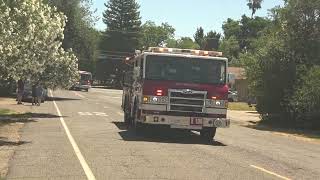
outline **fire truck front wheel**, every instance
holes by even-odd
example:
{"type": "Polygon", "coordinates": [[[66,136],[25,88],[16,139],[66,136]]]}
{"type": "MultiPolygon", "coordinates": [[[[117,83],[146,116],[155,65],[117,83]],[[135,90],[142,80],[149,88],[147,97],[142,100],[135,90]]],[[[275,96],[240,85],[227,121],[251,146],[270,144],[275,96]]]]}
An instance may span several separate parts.
{"type": "Polygon", "coordinates": [[[131,122],[132,117],[131,119],[130,114],[130,113],[125,112],[124,115],[124,122],[129,125],[131,122]]]}
{"type": "Polygon", "coordinates": [[[138,122],[137,119],[139,118],[138,115],[138,110],[137,101],[135,101],[133,109],[133,114],[131,120],[132,120],[132,124],[136,133],[138,134],[142,132],[144,128],[142,123],[138,122]]]}
{"type": "Polygon", "coordinates": [[[205,128],[201,130],[200,133],[200,134],[204,141],[205,140],[207,142],[212,142],[214,137],[216,133],[216,128],[205,128]]]}

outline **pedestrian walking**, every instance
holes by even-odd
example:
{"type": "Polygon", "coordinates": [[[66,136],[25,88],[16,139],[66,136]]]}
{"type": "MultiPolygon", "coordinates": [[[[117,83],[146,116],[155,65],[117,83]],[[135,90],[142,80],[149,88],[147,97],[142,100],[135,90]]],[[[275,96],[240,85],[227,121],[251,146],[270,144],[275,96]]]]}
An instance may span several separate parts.
{"type": "Polygon", "coordinates": [[[36,88],[37,88],[35,84],[33,85],[32,86],[32,105],[35,105],[37,101],[36,88]]]}
{"type": "Polygon", "coordinates": [[[35,105],[40,106],[41,100],[40,100],[41,98],[41,93],[42,95],[41,87],[37,84],[39,83],[37,83],[33,85],[32,88],[32,105],[35,105]]]}
{"type": "Polygon", "coordinates": [[[18,100],[17,104],[22,104],[22,100],[24,92],[24,81],[20,79],[19,81],[18,79],[17,86],[17,102],[18,100]]]}

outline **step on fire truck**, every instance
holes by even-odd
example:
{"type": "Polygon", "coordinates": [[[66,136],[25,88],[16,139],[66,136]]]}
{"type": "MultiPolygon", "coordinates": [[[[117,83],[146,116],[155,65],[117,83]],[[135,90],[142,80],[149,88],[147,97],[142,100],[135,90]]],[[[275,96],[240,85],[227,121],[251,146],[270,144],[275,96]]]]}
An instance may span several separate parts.
{"type": "Polygon", "coordinates": [[[171,128],[192,130],[200,132],[201,137],[208,141],[212,141],[216,132],[216,128],[227,128],[230,124],[230,120],[226,119],[228,102],[228,90],[226,74],[228,60],[222,56],[222,52],[182,49],[153,47],[146,51],[142,52],[133,58],[127,58],[126,61],[130,67],[128,72],[124,75],[124,83],[122,107],[124,112],[124,121],[129,124],[133,125],[137,132],[143,131],[146,126],[167,126],[171,128]]]}

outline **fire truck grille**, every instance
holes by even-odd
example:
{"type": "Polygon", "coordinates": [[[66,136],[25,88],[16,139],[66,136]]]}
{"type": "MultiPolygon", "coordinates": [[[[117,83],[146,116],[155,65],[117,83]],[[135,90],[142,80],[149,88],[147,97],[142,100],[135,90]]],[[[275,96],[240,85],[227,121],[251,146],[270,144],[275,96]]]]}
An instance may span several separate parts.
{"type": "Polygon", "coordinates": [[[186,112],[202,112],[202,107],[197,107],[181,106],[171,105],[171,111],[178,111],[183,112],[181,111],[186,112]]]}
{"type": "Polygon", "coordinates": [[[171,98],[170,101],[171,104],[175,104],[186,105],[194,105],[201,106],[202,108],[203,104],[203,99],[199,100],[201,99],[181,99],[171,98]]]}
{"type": "Polygon", "coordinates": [[[170,104],[170,111],[185,112],[203,112],[206,96],[207,92],[203,91],[183,90],[169,90],[170,104]]]}
{"type": "Polygon", "coordinates": [[[183,93],[183,91],[178,92],[178,89],[176,92],[174,89],[172,93],[171,91],[171,97],[182,98],[188,98],[195,99],[199,99],[203,100],[204,98],[204,94],[202,93],[197,93],[187,94],[183,93]]]}

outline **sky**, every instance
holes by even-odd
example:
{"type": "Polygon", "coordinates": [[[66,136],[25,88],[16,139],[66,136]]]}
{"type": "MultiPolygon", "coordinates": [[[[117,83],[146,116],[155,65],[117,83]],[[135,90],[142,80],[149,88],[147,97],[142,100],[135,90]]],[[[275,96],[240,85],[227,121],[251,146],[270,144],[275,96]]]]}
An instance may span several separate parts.
{"type": "MultiPolygon", "coordinates": [[[[251,12],[248,8],[247,4],[247,0],[136,0],[140,5],[140,11],[143,23],[149,20],[153,21],[159,25],[163,22],[167,22],[176,29],[175,36],[178,38],[187,36],[192,37],[198,27],[203,27],[206,33],[211,30],[219,32],[222,32],[222,24],[229,18],[236,19],[240,19],[243,14],[251,17],[251,12]]],[[[96,24],[96,28],[103,31],[106,27],[102,21],[102,14],[106,8],[104,5],[109,0],[93,0],[94,6],[93,8],[97,10],[95,15],[101,19],[96,24]]],[[[262,9],[258,10],[256,14],[258,16],[268,16],[268,10],[278,5],[283,5],[283,0],[263,0],[262,9]]]]}

